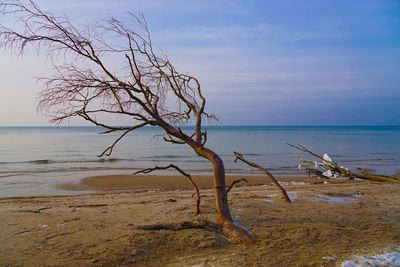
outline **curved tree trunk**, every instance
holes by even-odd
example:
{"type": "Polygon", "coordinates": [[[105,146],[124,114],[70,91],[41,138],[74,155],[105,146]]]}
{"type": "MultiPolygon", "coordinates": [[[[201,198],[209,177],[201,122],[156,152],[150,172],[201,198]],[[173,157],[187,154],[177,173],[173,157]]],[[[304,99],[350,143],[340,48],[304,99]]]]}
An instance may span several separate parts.
{"type": "Polygon", "coordinates": [[[226,186],[225,179],[225,171],[224,164],[221,158],[217,154],[212,151],[205,148],[201,150],[203,150],[204,156],[207,159],[211,162],[213,169],[214,182],[215,194],[216,207],[219,221],[222,223],[224,221],[232,221],[232,217],[230,212],[229,207],[227,196],[226,186]]]}
{"type": "Polygon", "coordinates": [[[254,236],[251,232],[237,224],[233,223],[232,217],[229,208],[225,179],[225,171],[224,164],[221,158],[213,151],[207,148],[200,146],[192,147],[196,153],[200,156],[205,158],[211,162],[213,168],[215,193],[216,209],[218,217],[219,222],[225,235],[233,239],[246,242],[251,242],[254,240],[254,236]]]}
{"type": "Polygon", "coordinates": [[[183,141],[191,147],[196,154],[210,161],[213,167],[216,208],[219,223],[224,234],[231,239],[246,242],[254,242],[254,234],[239,225],[233,223],[232,217],[229,208],[225,178],[225,170],[223,161],[215,152],[210,149],[203,146],[202,144],[195,141],[190,137],[186,135],[181,131],[176,129],[167,123],[164,122],[160,125],[165,129],[167,133],[183,141]]]}

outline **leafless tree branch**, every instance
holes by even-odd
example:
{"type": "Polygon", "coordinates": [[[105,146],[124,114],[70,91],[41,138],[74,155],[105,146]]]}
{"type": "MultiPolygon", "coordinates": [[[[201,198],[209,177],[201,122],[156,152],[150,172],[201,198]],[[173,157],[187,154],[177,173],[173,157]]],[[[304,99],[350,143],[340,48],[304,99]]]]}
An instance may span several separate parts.
{"type": "Polygon", "coordinates": [[[275,177],[265,168],[255,163],[249,161],[245,159],[245,157],[241,154],[237,152],[234,152],[235,158],[235,160],[233,161],[237,162],[238,160],[243,162],[248,165],[255,168],[264,173],[269,177],[278,188],[281,192],[286,202],[291,203],[291,201],[286,191],[279,183],[275,177]]]}
{"type": "Polygon", "coordinates": [[[187,173],[177,166],[173,164],[170,164],[166,166],[156,166],[152,168],[148,168],[146,169],[140,170],[134,173],[135,175],[141,173],[146,173],[144,174],[150,173],[156,170],[165,170],[171,168],[175,169],[177,171],[182,174],[182,175],[187,177],[194,188],[196,196],[195,215],[200,214],[200,209],[201,197],[199,189],[197,185],[192,178],[190,174],[187,173]]]}
{"type": "Polygon", "coordinates": [[[235,185],[238,183],[243,182],[241,181],[248,183],[248,180],[244,178],[240,178],[242,179],[234,180],[231,184],[231,185],[227,187],[227,192],[229,193],[234,186],[235,185]]]}
{"type": "MultiPolygon", "coordinates": [[[[106,148],[99,156],[100,157],[102,157],[104,155],[109,156],[111,155],[114,148],[117,143],[125,136],[130,132],[134,131],[134,130],[145,126],[149,124],[150,123],[146,122],[132,127],[128,129],[113,142],[113,144],[106,148]]],[[[106,132],[103,133],[109,133],[116,130],[110,130],[106,132]]]]}

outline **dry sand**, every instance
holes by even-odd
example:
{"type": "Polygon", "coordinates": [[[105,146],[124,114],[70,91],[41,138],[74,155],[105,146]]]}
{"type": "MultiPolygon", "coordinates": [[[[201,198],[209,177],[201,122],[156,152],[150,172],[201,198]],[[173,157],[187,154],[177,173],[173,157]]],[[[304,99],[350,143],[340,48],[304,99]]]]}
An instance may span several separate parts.
{"type": "MultiPolygon", "coordinates": [[[[150,190],[143,188],[163,188],[150,177],[145,177],[147,186],[129,177],[111,177],[99,177],[85,179],[82,184],[68,185],[74,189],[128,189],[141,189],[134,192],[106,192],[95,194],[75,196],[14,198],[0,199],[0,266],[334,266],[356,254],[379,253],[400,243],[400,204],[399,185],[364,182],[286,186],[295,202],[291,204],[284,203],[274,186],[243,186],[233,189],[229,196],[233,217],[241,224],[252,230],[257,236],[257,242],[251,245],[233,244],[220,235],[202,230],[164,231],[151,231],[137,230],[138,226],[192,220],[194,200],[189,186],[184,177],[166,178],[158,177],[158,180],[178,181],[174,189],[150,190]]],[[[203,189],[202,216],[209,218],[214,216],[214,198],[211,190],[203,189]]]]}

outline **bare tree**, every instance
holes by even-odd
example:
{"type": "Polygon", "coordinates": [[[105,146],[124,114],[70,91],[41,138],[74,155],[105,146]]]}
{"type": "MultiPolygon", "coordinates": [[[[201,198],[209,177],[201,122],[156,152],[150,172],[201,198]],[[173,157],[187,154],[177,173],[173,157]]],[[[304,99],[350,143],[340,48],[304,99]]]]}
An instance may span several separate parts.
{"type": "Polygon", "coordinates": [[[0,47],[22,54],[29,46],[45,53],[52,63],[54,74],[42,79],[44,87],[40,94],[38,108],[42,112],[52,117],[51,122],[57,124],[74,117],[80,117],[93,124],[105,128],[104,134],[121,132],[120,136],[100,154],[107,156],[111,154],[116,144],[129,133],[145,126],[161,127],[165,132],[164,141],[176,144],[186,144],[199,156],[209,160],[212,166],[214,176],[215,204],[219,224],[223,232],[231,238],[244,241],[253,241],[253,234],[244,228],[233,223],[228,203],[225,181],[225,171],[223,161],[214,151],[206,147],[207,133],[202,127],[203,118],[215,119],[215,115],[205,112],[206,100],[202,93],[200,83],[196,77],[179,72],[167,57],[155,52],[147,24],[143,16],[130,15],[135,25],[135,31],[116,18],[108,17],[94,24],[90,24],[77,28],[66,16],[56,16],[41,9],[32,1],[14,1],[0,2],[0,12],[4,15],[15,16],[18,24],[12,29],[0,25],[0,47]],[[103,119],[104,115],[124,117],[131,125],[122,127],[112,125],[103,119]],[[194,130],[189,135],[178,126],[190,122],[194,123],[194,130]]]}

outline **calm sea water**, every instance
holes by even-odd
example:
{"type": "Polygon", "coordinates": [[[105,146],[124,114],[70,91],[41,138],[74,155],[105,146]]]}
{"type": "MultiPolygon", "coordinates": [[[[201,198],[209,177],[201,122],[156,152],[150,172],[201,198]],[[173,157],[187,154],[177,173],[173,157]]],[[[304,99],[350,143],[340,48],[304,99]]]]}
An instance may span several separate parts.
{"type": "MultiPolygon", "coordinates": [[[[173,163],[194,174],[210,174],[210,164],[205,160],[194,155],[190,148],[184,145],[175,145],[164,142],[160,136],[164,132],[154,127],[140,129],[119,143],[110,157],[101,158],[97,157],[119,134],[100,135],[101,129],[94,127],[0,127],[0,197],[7,196],[61,193],[52,189],[54,184],[71,180],[75,181],[86,176],[101,174],[123,173],[128,174],[142,168],[173,163]]],[[[305,174],[296,168],[300,157],[305,155],[288,146],[287,143],[302,144],[319,153],[328,153],[331,157],[342,165],[350,168],[363,167],[377,173],[392,174],[400,171],[400,126],[358,126],[354,127],[342,126],[306,126],[275,127],[269,126],[231,126],[219,127],[208,127],[208,146],[218,152],[223,157],[228,174],[257,174],[242,163],[233,163],[233,150],[246,154],[247,158],[269,168],[271,172],[277,175],[300,175],[305,174]]]]}

